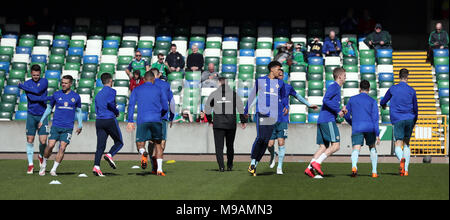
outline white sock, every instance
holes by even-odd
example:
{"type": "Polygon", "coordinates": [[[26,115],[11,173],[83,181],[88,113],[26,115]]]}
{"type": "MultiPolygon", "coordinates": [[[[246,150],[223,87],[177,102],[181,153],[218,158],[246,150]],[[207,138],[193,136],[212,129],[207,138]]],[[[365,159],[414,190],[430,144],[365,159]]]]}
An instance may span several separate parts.
{"type": "Polygon", "coordinates": [[[142,147],[140,150],[139,148],[139,152],[142,156],[145,151],[144,147],[143,149],[142,147]]]}
{"type": "Polygon", "coordinates": [[[60,163],[59,163],[55,161],[52,170],[51,168],[51,172],[56,172],[56,170],[58,167],[60,163]]]}
{"type": "Polygon", "coordinates": [[[43,158],[42,167],[45,168],[46,167],[48,158],[43,157],[45,158],[43,158]]]}
{"type": "Polygon", "coordinates": [[[317,161],[313,158],[309,164],[307,168],[310,169],[312,169],[311,163],[317,161]]]}
{"type": "Polygon", "coordinates": [[[316,161],[317,163],[322,164],[323,162],[327,157],[327,156],[324,152],[323,155],[322,153],[316,161]]]}
{"type": "Polygon", "coordinates": [[[163,170],[162,169],[162,165],[163,159],[157,159],[157,167],[158,165],[157,171],[162,172],[163,170]]]}
{"type": "Polygon", "coordinates": [[[100,170],[100,166],[96,165],[93,167],[97,169],[100,170]]]}

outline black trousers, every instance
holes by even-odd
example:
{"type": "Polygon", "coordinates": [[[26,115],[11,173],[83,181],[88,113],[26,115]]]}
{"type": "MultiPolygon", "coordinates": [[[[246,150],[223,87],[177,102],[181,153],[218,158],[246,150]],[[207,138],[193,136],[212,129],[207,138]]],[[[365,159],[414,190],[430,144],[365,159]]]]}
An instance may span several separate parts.
{"type": "Polygon", "coordinates": [[[96,122],[97,144],[97,148],[95,156],[94,165],[100,166],[101,157],[105,150],[107,142],[109,135],[113,139],[114,143],[109,152],[113,156],[117,154],[124,145],[120,128],[116,119],[97,119],[96,122]]]}
{"type": "Polygon", "coordinates": [[[213,128],[214,135],[216,154],[216,158],[220,169],[221,168],[225,168],[224,165],[224,158],[223,154],[224,146],[224,141],[226,141],[227,155],[227,167],[232,169],[233,165],[234,153],[234,143],[236,131],[236,129],[221,129],[215,128],[214,130],[213,128]]]}

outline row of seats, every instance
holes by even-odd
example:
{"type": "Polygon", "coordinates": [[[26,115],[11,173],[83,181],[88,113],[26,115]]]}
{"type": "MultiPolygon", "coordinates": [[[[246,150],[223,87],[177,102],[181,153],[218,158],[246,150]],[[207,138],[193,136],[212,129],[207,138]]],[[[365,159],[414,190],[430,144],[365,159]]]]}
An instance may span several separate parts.
{"type": "Polygon", "coordinates": [[[441,110],[441,114],[445,115],[449,115],[449,49],[435,49],[433,55],[434,53],[434,66],[439,96],[439,103],[441,110]]]}

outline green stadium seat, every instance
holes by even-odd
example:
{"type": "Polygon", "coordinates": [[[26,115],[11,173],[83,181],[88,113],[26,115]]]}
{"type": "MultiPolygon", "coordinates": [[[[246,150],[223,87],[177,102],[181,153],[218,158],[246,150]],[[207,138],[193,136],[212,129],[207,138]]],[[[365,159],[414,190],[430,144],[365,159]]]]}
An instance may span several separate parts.
{"type": "Polygon", "coordinates": [[[64,57],[63,55],[51,54],[49,58],[49,64],[64,64],[64,57]]]}
{"type": "Polygon", "coordinates": [[[306,89],[306,81],[291,81],[290,84],[294,89],[306,89]]]}
{"type": "Polygon", "coordinates": [[[239,65],[239,74],[251,74],[253,75],[255,71],[254,66],[252,65],[239,65]]]}
{"type": "Polygon", "coordinates": [[[88,72],[92,72],[97,73],[97,71],[98,65],[96,64],[83,64],[82,69],[83,73],[84,71],[88,72]]]}
{"type": "Polygon", "coordinates": [[[323,74],[324,72],[324,66],[320,65],[309,65],[308,69],[308,73],[311,74],[323,74]]]}
{"type": "Polygon", "coordinates": [[[215,41],[209,41],[207,42],[206,43],[206,48],[214,48],[221,49],[221,42],[215,41]]]}
{"type": "Polygon", "coordinates": [[[319,74],[313,73],[315,74],[308,74],[308,80],[311,81],[323,81],[323,74],[319,74]]]}
{"type": "Polygon", "coordinates": [[[10,55],[2,54],[4,55],[0,55],[0,62],[6,62],[10,63],[11,61],[11,56],[10,55]]]}
{"type": "Polygon", "coordinates": [[[320,97],[324,96],[323,90],[319,89],[309,89],[308,92],[308,96],[320,96],[320,97]]]}
{"type": "Polygon", "coordinates": [[[84,40],[70,40],[69,45],[69,47],[74,48],[84,48],[85,44],[84,40]]]}
{"type": "Polygon", "coordinates": [[[84,95],[88,95],[92,96],[92,89],[90,88],[83,88],[79,87],[78,89],[77,87],[77,93],[81,95],[83,94],[84,95]]]}
{"type": "Polygon", "coordinates": [[[321,106],[317,106],[320,107],[316,110],[312,109],[313,108],[308,108],[308,113],[315,113],[319,114],[321,110],[321,106]]]}
{"type": "Polygon", "coordinates": [[[90,114],[89,112],[89,121],[95,121],[96,119],[96,113],[95,112],[91,112],[90,114]]]}
{"type": "Polygon", "coordinates": [[[54,36],[54,39],[59,40],[63,40],[70,41],[70,36],[62,34],[58,34],[54,36]]]}
{"type": "Polygon", "coordinates": [[[0,112],[14,112],[15,110],[15,103],[1,102],[0,103],[0,112]]]}
{"type": "Polygon", "coordinates": [[[8,56],[12,57],[14,53],[14,48],[9,46],[0,46],[0,55],[10,55],[8,56]]]}
{"type": "Polygon", "coordinates": [[[65,57],[66,53],[66,49],[65,48],[61,48],[53,47],[51,49],[51,55],[60,55],[64,57],[65,57]]]}
{"type": "Polygon", "coordinates": [[[138,44],[138,48],[153,48],[153,42],[151,41],[139,41],[138,44]]]}
{"type": "Polygon", "coordinates": [[[368,81],[370,84],[370,88],[373,89],[377,89],[378,87],[376,80],[372,80],[368,81]]]}
{"type": "Polygon", "coordinates": [[[394,82],[390,82],[384,81],[385,82],[380,82],[379,88],[389,88],[393,86],[394,84],[394,82]]]}
{"type": "Polygon", "coordinates": [[[257,49],[272,49],[272,43],[270,42],[257,42],[257,49]]]}
{"type": "Polygon", "coordinates": [[[34,47],[35,41],[34,39],[22,38],[19,41],[19,42],[18,46],[23,47],[34,47]]]}
{"type": "Polygon", "coordinates": [[[241,41],[239,44],[239,49],[255,49],[255,43],[253,42],[245,42],[241,41]]]}
{"type": "Polygon", "coordinates": [[[368,73],[364,73],[366,74],[361,74],[361,80],[366,80],[371,81],[376,80],[376,74],[368,73]]]}
{"type": "Polygon", "coordinates": [[[19,79],[23,81],[24,81],[26,76],[26,72],[24,70],[20,70],[12,69],[9,74],[9,79],[19,79]]]}
{"type": "Polygon", "coordinates": [[[386,58],[388,57],[384,58],[380,57],[379,59],[378,57],[378,65],[392,65],[393,63],[392,58],[386,58]]]}
{"type": "Polygon", "coordinates": [[[390,111],[387,107],[386,109],[380,108],[379,112],[380,110],[380,115],[389,115],[390,113],[390,111]]]}
{"type": "Polygon", "coordinates": [[[122,48],[136,48],[136,46],[137,46],[135,41],[124,40],[123,42],[122,40],[121,47],[122,48]]]}
{"type": "Polygon", "coordinates": [[[7,81],[7,85],[10,86],[17,86],[19,82],[20,83],[24,81],[25,80],[19,79],[9,78],[7,81]]]}
{"type": "Polygon", "coordinates": [[[449,97],[443,97],[439,99],[440,102],[441,107],[443,105],[449,105],[449,97]]]}
{"type": "Polygon", "coordinates": [[[182,80],[183,78],[183,73],[179,72],[172,72],[168,74],[168,81],[178,80],[182,80]]]}
{"type": "Polygon", "coordinates": [[[116,70],[119,71],[125,71],[128,67],[130,65],[126,64],[119,64],[116,66],[116,70]]]}
{"type": "Polygon", "coordinates": [[[375,57],[361,57],[360,61],[360,65],[375,65],[375,57]]]}
{"type": "Polygon", "coordinates": [[[63,65],[64,64],[58,63],[51,63],[47,64],[47,70],[57,70],[62,71],[63,65]]]}
{"type": "Polygon", "coordinates": [[[204,60],[204,64],[205,62],[204,66],[206,67],[210,64],[208,63],[213,63],[215,66],[215,70],[217,71],[219,70],[220,58],[218,57],[205,57],[204,60]]]}
{"type": "Polygon", "coordinates": [[[292,65],[291,67],[291,71],[289,72],[307,72],[307,69],[305,65],[292,65]]]}
{"type": "Polygon", "coordinates": [[[120,46],[121,40],[121,36],[117,35],[109,35],[107,36],[106,36],[105,40],[116,40],[120,46]]]}
{"type": "Polygon", "coordinates": [[[346,71],[347,72],[354,72],[358,73],[359,71],[359,69],[357,65],[344,65],[343,67],[346,71]]]}
{"type": "Polygon", "coordinates": [[[96,79],[96,73],[94,72],[87,71],[83,71],[81,74],[81,79],[96,79]]]}
{"type": "Polygon", "coordinates": [[[333,65],[329,65],[325,66],[325,73],[333,73],[334,69],[338,68],[341,66],[333,65]]]}
{"type": "Polygon", "coordinates": [[[333,73],[326,73],[325,76],[325,80],[328,81],[334,81],[334,78],[333,73]]]}
{"type": "Polygon", "coordinates": [[[52,96],[54,93],[55,92],[59,90],[59,89],[48,87],[47,92],[48,92],[48,96],[52,96]]]}
{"type": "Polygon", "coordinates": [[[358,61],[357,58],[353,57],[344,57],[343,61],[343,65],[350,65],[355,66],[353,65],[358,65],[358,61]]]}
{"type": "Polygon", "coordinates": [[[59,80],[54,78],[47,79],[48,81],[48,87],[51,88],[59,88],[59,80]]]}
{"type": "Polygon", "coordinates": [[[167,49],[155,48],[153,52],[154,57],[155,56],[159,54],[164,54],[162,55],[167,56],[169,52],[169,50],[167,49]]]}
{"type": "Polygon", "coordinates": [[[266,75],[270,73],[270,69],[269,71],[268,66],[264,65],[260,65],[256,66],[256,74],[259,75],[266,75]]]}
{"type": "Polygon", "coordinates": [[[28,70],[28,65],[27,63],[17,62],[13,62],[11,66],[11,69],[20,70],[24,70],[26,73],[28,70]]]}
{"type": "Polygon", "coordinates": [[[233,49],[224,49],[222,52],[222,56],[225,57],[237,57],[238,53],[237,50],[233,49]]]}
{"type": "Polygon", "coordinates": [[[66,63],[80,63],[81,65],[81,59],[83,59],[79,56],[70,55],[66,57],[66,63]]]}
{"type": "Polygon", "coordinates": [[[343,88],[359,88],[359,84],[358,81],[346,81],[343,86],[343,88]]]}
{"type": "Polygon", "coordinates": [[[0,112],[0,120],[10,120],[8,121],[12,120],[12,117],[13,113],[11,112],[0,112]]]}
{"type": "Polygon", "coordinates": [[[449,57],[434,57],[434,65],[449,65],[449,57]]]}
{"type": "Polygon", "coordinates": [[[449,81],[447,80],[439,80],[438,83],[438,88],[440,89],[447,88],[448,90],[449,86],[449,81]]]}
{"type": "Polygon", "coordinates": [[[249,80],[253,80],[254,76],[254,74],[252,73],[239,73],[238,75],[238,79],[240,80],[244,80],[248,81],[249,80]]]}
{"type": "Polygon", "coordinates": [[[130,83],[130,81],[128,80],[115,80],[114,82],[114,86],[117,87],[129,87],[130,83]]]}
{"type": "Polygon", "coordinates": [[[204,36],[200,36],[196,35],[195,36],[191,36],[189,41],[198,41],[205,42],[206,41],[204,36]]]}
{"type": "Polygon", "coordinates": [[[81,65],[80,63],[66,63],[64,67],[64,70],[73,70],[80,71],[81,65]]]}
{"type": "Polygon", "coordinates": [[[375,58],[375,54],[374,50],[362,50],[358,51],[360,52],[360,58],[375,58]]]}
{"type": "MultiPolygon", "coordinates": [[[[89,104],[85,103],[83,103],[82,102],[81,107],[82,112],[89,112],[89,104]]],[[[96,103],[94,101],[91,103],[96,103]]]]}
{"type": "Polygon", "coordinates": [[[444,115],[449,115],[449,105],[442,105],[441,108],[441,113],[444,115]]]}
{"type": "Polygon", "coordinates": [[[186,72],[185,75],[185,79],[188,80],[196,80],[200,81],[201,79],[201,72],[197,71],[195,72],[186,72]]]}
{"type": "Polygon", "coordinates": [[[19,103],[18,106],[18,111],[27,111],[28,109],[28,103],[24,102],[23,103],[19,103]]]}
{"type": "Polygon", "coordinates": [[[155,50],[158,49],[162,49],[169,50],[171,45],[171,43],[166,41],[156,41],[155,46],[155,50]]]}
{"type": "Polygon", "coordinates": [[[311,90],[322,90],[324,89],[324,85],[323,81],[310,81],[312,80],[308,81],[308,89],[311,90]]]}
{"type": "Polygon", "coordinates": [[[38,39],[35,41],[35,46],[41,46],[50,47],[51,43],[50,40],[38,39]]]}
{"type": "Polygon", "coordinates": [[[240,42],[250,42],[255,44],[257,39],[256,38],[249,35],[246,36],[244,35],[245,36],[240,38],[240,42]]]}
{"type": "Polygon", "coordinates": [[[78,85],[79,88],[87,88],[94,89],[95,84],[95,80],[93,79],[80,79],[78,85]]]}
{"type": "Polygon", "coordinates": [[[102,51],[102,55],[117,55],[118,53],[118,49],[114,48],[103,48],[102,51]]]}
{"type": "Polygon", "coordinates": [[[118,64],[128,64],[126,65],[130,64],[130,63],[133,59],[133,57],[131,56],[118,56],[118,64]]]}
{"type": "Polygon", "coordinates": [[[255,82],[251,79],[249,80],[239,80],[238,83],[238,88],[253,88],[253,83],[255,82]]]}
{"type": "Polygon", "coordinates": [[[99,72],[102,73],[106,72],[109,73],[114,74],[115,72],[115,65],[113,64],[105,63],[101,63],[100,65],[99,72]]]}
{"type": "Polygon", "coordinates": [[[5,79],[4,78],[0,78],[0,96],[2,93],[2,91],[5,85],[5,79]]]}
{"type": "Polygon", "coordinates": [[[127,100],[128,100],[127,96],[118,96],[120,95],[116,96],[116,104],[125,104],[125,105],[127,104],[127,100]]]}
{"type": "Polygon", "coordinates": [[[233,79],[233,81],[236,77],[236,74],[232,73],[222,73],[221,76],[226,78],[227,79],[233,79]]]}
{"type": "Polygon", "coordinates": [[[222,64],[231,64],[236,65],[237,63],[237,58],[235,57],[223,57],[222,60],[222,64]]]}
{"type": "Polygon", "coordinates": [[[116,118],[117,120],[117,121],[121,122],[125,121],[125,113],[124,112],[120,112],[119,115],[120,116],[116,118]]]}
{"type": "Polygon", "coordinates": [[[307,114],[289,114],[290,123],[306,123],[307,116],[305,115],[307,114]]]}
{"type": "Polygon", "coordinates": [[[437,74],[436,78],[437,78],[438,81],[443,80],[447,80],[448,81],[450,79],[449,74],[441,73],[442,74],[437,74]]]}

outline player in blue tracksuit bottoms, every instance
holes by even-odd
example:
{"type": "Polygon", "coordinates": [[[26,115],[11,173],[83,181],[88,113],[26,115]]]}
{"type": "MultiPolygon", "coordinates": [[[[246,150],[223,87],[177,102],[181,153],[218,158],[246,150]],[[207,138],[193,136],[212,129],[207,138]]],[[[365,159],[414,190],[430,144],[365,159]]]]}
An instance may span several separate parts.
{"type": "Polygon", "coordinates": [[[43,124],[43,123],[51,113],[54,106],[56,108],[53,116],[53,120],[49,138],[48,145],[45,150],[43,162],[39,174],[44,177],[46,168],[47,162],[57,142],[60,142],[60,147],[55,160],[54,165],[50,172],[51,176],[56,176],[56,170],[64,158],[64,153],[71,140],[74,127],[74,121],[76,117],[78,121],[78,128],[76,132],[78,136],[81,132],[83,126],[82,122],[81,99],[78,94],[71,90],[71,87],[74,79],[69,75],[62,76],[61,84],[62,90],[56,92],[51,96],[50,101],[39,123],[40,128],[43,124]]]}
{"type": "Polygon", "coordinates": [[[400,83],[391,87],[386,93],[380,104],[385,109],[390,100],[390,118],[394,128],[395,150],[396,155],[400,162],[400,176],[406,176],[410,175],[408,170],[410,159],[410,146],[409,148],[410,139],[418,117],[418,106],[416,92],[413,88],[408,85],[408,80],[409,72],[406,68],[399,71],[400,83]]]}
{"type": "Polygon", "coordinates": [[[351,155],[352,165],[352,176],[356,178],[358,169],[357,164],[361,146],[364,146],[364,140],[370,151],[370,156],[372,164],[372,178],[378,178],[377,169],[377,163],[378,157],[375,144],[380,145],[379,130],[379,113],[377,101],[368,95],[370,88],[370,83],[366,80],[362,80],[360,84],[360,94],[350,98],[346,106],[348,112],[345,116],[345,120],[352,126],[352,142],[353,150],[351,155]]]}
{"type": "MultiPolygon", "coordinates": [[[[136,128],[133,117],[134,109],[137,103],[137,118],[136,141],[137,148],[141,156],[141,168],[146,169],[148,162],[148,153],[145,148],[146,141],[151,141],[155,144],[156,150],[156,155],[162,155],[161,150],[162,131],[163,127],[161,118],[168,112],[168,104],[166,94],[161,91],[161,88],[155,85],[155,74],[151,71],[146,72],[144,77],[145,83],[133,90],[130,97],[128,109],[128,121],[127,130],[130,132],[136,128]]],[[[162,170],[157,172],[157,175],[162,176],[166,176],[162,170]]],[[[162,159],[161,157],[156,159],[162,159]]]]}
{"type": "Polygon", "coordinates": [[[148,152],[151,157],[152,173],[157,174],[158,169],[162,172],[163,153],[166,147],[167,133],[168,127],[172,127],[172,122],[174,117],[175,107],[175,103],[173,98],[173,94],[169,83],[161,79],[162,74],[157,68],[153,68],[149,70],[152,71],[155,76],[155,85],[159,87],[164,94],[165,92],[165,97],[167,97],[167,102],[169,106],[169,110],[162,118],[162,132],[161,149],[157,151],[161,154],[160,155],[152,154],[157,152],[154,151],[155,145],[152,143],[149,144],[148,152]]]}
{"type": "MultiPolygon", "coordinates": [[[[274,148],[275,140],[278,140],[279,151],[278,152],[278,161],[277,174],[282,175],[283,173],[282,168],[285,155],[285,140],[288,136],[289,115],[280,114],[278,117],[278,120],[274,127],[274,129],[268,145],[268,149],[271,155],[270,162],[270,168],[274,168],[275,164],[275,150],[274,148]]],[[[279,108],[281,109],[283,108],[282,103],[289,103],[289,97],[291,96],[296,98],[296,99],[304,104],[309,108],[318,109],[318,106],[312,105],[304,98],[294,90],[292,86],[288,84],[285,84],[285,93],[284,97],[285,101],[279,103],[279,108]]],[[[280,70],[278,77],[279,80],[283,80],[284,76],[283,70],[280,70]]]]}
{"type": "Polygon", "coordinates": [[[251,174],[256,175],[256,169],[257,165],[262,158],[266,150],[276,122],[277,123],[280,112],[285,115],[288,113],[288,104],[284,98],[285,93],[285,85],[283,81],[278,79],[278,75],[282,66],[278,61],[273,61],[267,66],[270,71],[269,75],[256,79],[254,86],[249,96],[249,98],[244,110],[244,115],[248,118],[249,109],[254,100],[257,99],[256,104],[256,113],[255,118],[257,130],[257,136],[253,144],[251,154],[251,163],[248,170],[251,174]],[[283,109],[279,108],[279,102],[283,102],[283,109]]]}
{"type": "Polygon", "coordinates": [[[345,106],[341,110],[341,88],[345,82],[346,78],[346,73],[344,68],[336,68],[333,72],[334,82],[327,88],[325,96],[323,98],[323,102],[317,124],[317,144],[320,146],[318,151],[314,155],[313,159],[306,169],[305,174],[311,177],[315,177],[314,171],[318,172],[319,177],[323,176],[323,172],[321,169],[321,165],[324,160],[340,149],[340,136],[336,121],[337,116],[343,117],[347,112],[345,106]]]}
{"type": "Polygon", "coordinates": [[[47,98],[48,80],[44,78],[41,78],[41,69],[39,65],[32,65],[31,68],[31,79],[17,86],[21,89],[24,90],[27,97],[28,107],[27,111],[26,132],[27,139],[26,148],[28,164],[27,174],[32,174],[34,169],[33,159],[34,151],[34,143],[36,132],[38,133],[40,145],[39,146],[39,152],[38,157],[40,166],[42,165],[43,159],[44,150],[45,150],[49,133],[48,121],[47,119],[43,121],[43,125],[38,129],[38,125],[42,116],[44,113],[47,106],[47,98]]]}
{"type": "Polygon", "coordinates": [[[97,176],[103,176],[100,167],[101,156],[102,156],[105,150],[107,142],[108,137],[111,137],[113,139],[114,143],[109,152],[102,157],[106,160],[113,169],[116,169],[116,165],[113,158],[120,150],[124,145],[120,128],[118,122],[116,118],[121,114],[116,107],[116,91],[112,87],[113,83],[113,79],[110,73],[103,73],[101,76],[101,80],[104,86],[101,91],[97,95],[95,101],[96,121],[97,147],[95,155],[93,173],[97,176]]]}

